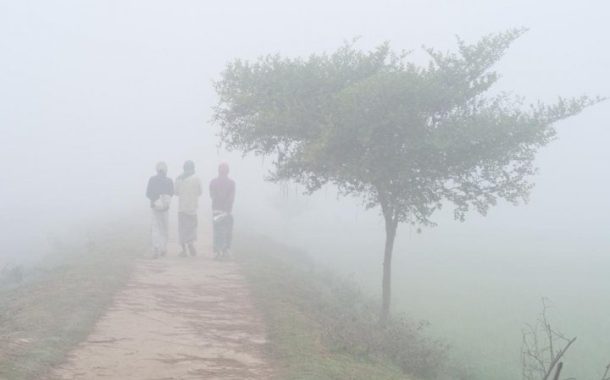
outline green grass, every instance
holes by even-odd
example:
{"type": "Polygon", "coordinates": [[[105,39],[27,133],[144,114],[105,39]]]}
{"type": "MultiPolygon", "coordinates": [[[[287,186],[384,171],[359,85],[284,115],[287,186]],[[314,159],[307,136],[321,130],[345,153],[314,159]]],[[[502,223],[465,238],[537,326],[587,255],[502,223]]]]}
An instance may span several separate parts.
{"type": "MultiPolygon", "coordinates": [[[[306,257],[263,238],[249,239],[236,243],[235,253],[252,288],[254,298],[266,321],[269,341],[269,355],[277,371],[277,379],[288,380],[349,380],[365,380],[414,379],[415,375],[408,377],[391,355],[367,346],[363,339],[375,340],[381,335],[374,332],[380,329],[368,314],[364,318],[352,305],[362,303],[362,298],[357,289],[334,277],[316,270],[306,257]],[[349,329],[342,328],[344,321],[349,329]],[[343,311],[354,314],[352,318],[343,311]]],[[[423,343],[422,350],[429,349],[430,358],[437,354],[436,347],[423,343]]],[[[418,336],[415,341],[423,341],[418,336]]]]}
{"type": "Polygon", "coordinates": [[[55,247],[56,252],[48,256],[34,269],[29,270],[23,283],[17,286],[0,289],[0,379],[40,379],[54,366],[64,361],[68,352],[87,337],[98,319],[110,304],[113,296],[127,281],[135,259],[146,248],[144,236],[133,236],[133,230],[124,226],[116,225],[111,229],[93,234],[91,240],[85,243],[55,247]]]}

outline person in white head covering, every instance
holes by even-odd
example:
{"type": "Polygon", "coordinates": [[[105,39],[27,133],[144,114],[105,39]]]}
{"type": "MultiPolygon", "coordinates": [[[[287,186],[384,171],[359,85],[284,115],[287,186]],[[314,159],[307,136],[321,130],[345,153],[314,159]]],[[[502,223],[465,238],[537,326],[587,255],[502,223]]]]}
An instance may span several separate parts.
{"type": "Polygon", "coordinates": [[[174,188],[173,181],[167,177],[167,165],[163,162],[159,162],[156,166],[156,170],[157,174],[149,179],[146,192],[146,195],[149,200],[152,213],[151,236],[152,242],[153,258],[157,258],[160,256],[165,256],[167,252],[167,248],[169,229],[169,210],[171,202],[171,198],[174,193],[174,188]]]}

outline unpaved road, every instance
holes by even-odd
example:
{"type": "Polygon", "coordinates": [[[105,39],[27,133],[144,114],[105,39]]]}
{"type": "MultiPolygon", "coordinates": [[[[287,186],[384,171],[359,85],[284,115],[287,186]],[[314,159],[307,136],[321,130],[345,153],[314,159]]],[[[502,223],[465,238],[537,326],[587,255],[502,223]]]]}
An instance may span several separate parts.
{"type": "Polygon", "coordinates": [[[91,335],[71,353],[68,361],[52,373],[51,379],[105,379],[130,380],[135,379],[158,380],[181,379],[270,379],[272,370],[264,358],[265,330],[263,324],[251,302],[248,289],[237,265],[231,262],[218,262],[205,257],[179,258],[174,256],[157,260],[142,260],[138,262],[134,273],[127,287],[117,294],[113,305],[99,321],[91,335]]]}

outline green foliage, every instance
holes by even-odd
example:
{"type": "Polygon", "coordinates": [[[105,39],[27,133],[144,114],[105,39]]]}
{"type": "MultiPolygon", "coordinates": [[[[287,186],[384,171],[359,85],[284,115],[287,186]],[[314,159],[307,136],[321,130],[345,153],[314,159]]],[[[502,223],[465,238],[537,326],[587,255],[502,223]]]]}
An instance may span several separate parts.
{"type": "Polygon", "coordinates": [[[457,53],[446,53],[427,48],[430,59],[426,66],[418,66],[408,61],[408,54],[393,52],[387,43],[369,52],[360,51],[352,44],[346,44],[332,54],[313,55],[306,59],[268,56],[253,62],[237,60],[228,65],[215,87],[221,99],[215,110],[215,120],[220,127],[220,138],[228,148],[274,157],[274,168],[269,179],[297,181],[313,192],[328,183],[335,184],[343,194],[361,196],[367,207],[381,206],[386,219],[392,222],[431,223],[430,217],[446,200],[454,205],[456,218],[462,219],[471,208],[484,213],[501,198],[514,203],[526,200],[532,185],[530,180],[535,171],[533,163],[537,150],[555,137],[553,123],[576,114],[600,100],[586,97],[562,99],[551,105],[539,103],[525,105],[523,99],[505,94],[493,94],[490,90],[500,77],[493,68],[511,44],[525,32],[522,28],[484,37],[472,46],[459,39],[457,53]]]}
{"type": "Polygon", "coordinates": [[[237,240],[236,252],[252,288],[254,298],[266,321],[270,343],[270,351],[279,379],[459,379],[462,371],[449,365],[447,360],[448,348],[444,343],[427,337],[424,330],[426,323],[414,323],[403,317],[393,320],[383,329],[378,328],[376,305],[361,293],[358,287],[350,282],[315,268],[309,258],[301,252],[282,246],[263,238],[237,240]]]}

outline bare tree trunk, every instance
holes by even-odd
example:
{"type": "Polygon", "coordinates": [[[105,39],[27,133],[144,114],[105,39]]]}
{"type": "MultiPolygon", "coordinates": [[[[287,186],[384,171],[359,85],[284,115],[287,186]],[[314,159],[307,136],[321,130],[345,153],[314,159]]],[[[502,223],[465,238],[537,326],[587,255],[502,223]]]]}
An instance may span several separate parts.
{"type": "Polygon", "coordinates": [[[390,313],[391,295],[391,291],[392,257],[397,228],[397,218],[390,212],[384,211],[386,236],[385,241],[382,288],[382,305],[380,317],[380,322],[382,326],[386,324],[389,318],[390,313]]]}

